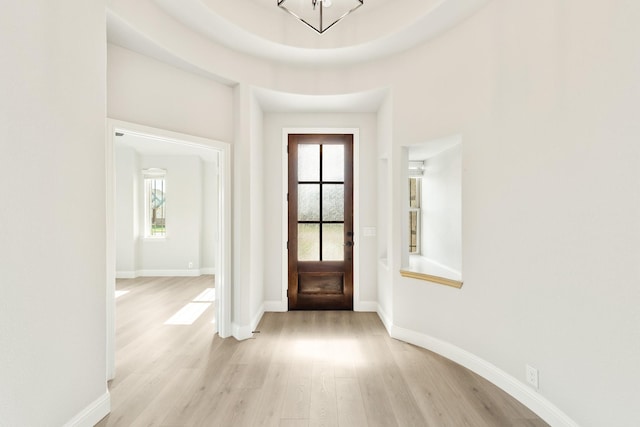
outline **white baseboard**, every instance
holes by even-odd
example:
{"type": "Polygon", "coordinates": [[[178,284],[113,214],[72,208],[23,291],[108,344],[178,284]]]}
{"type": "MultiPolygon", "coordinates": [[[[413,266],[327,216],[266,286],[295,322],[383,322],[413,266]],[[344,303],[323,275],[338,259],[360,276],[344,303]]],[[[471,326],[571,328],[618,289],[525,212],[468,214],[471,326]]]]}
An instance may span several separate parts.
{"type": "Polygon", "coordinates": [[[185,270],[139,270],[136,272],[138,277],[196,277],[201,275],[201,274],[199,269],[189,269],[185,270]]]}
{"type": "Polygon", "coordinates": [[[236,340],[241,341],[252,338],[253,336],[252,330],[254,330],[250,325],[242,326],[232,322],[232,335],[236,340]]]}
{"type": "Polygon", "coordinates": [[[548,400],[522,382],[490,363],[469,352],[449,343],[427,335],[392,325],[390,335],[394,338],[419,346],[439,354],[467,368],[486,379],[506,392],[530,409],[553,427],[578,427],[578,424],[548,400]]]}
{"type": "Polygon", "coordinates": [[[205,269],[198,269],[176,270],[147,270],[125,271],[116,271],[116,279],[133,279],[139,277],[197,277],[204,274],[215,274],[215,268],[209,268],[205,269]]]}
{"type": "Polygon", "coordinates": [[[377,312],[378,307],[378,303],[375,301],[359,301],[361,302],[354,301],[354,311],[359,312],[377,312]]]}
{"type": "Polygon", "coordinates": [[[259,308],[252,318],[250,325],[241,326],[236,323],[232,323],[232,333],[233,337],[240,341],[252,338],[253,336],[253,331],[255,331],[263,316],[265,312],[264,302],[259,308]]]}
{"type": "Polygon", "coordinates": [[[389,315],[378,305],[376,312],[383,323],[386,329],[390,336],[392,336],[393,324],[389,315]]]}
{"type": "Polygon", "coordinates": [[[263,316],[265,311],[264,306],[264,302],[259,308],[257,312],[254,315],[251,322],[251,330],[253,331],[257,329],[257,327],[261,320],[263,316]]]}
{"type": "Polygon", "coordinates": [[[288,303],[285,299],[285,301],[265,301],[264,304],[264,311],[267,312],[287,312],[288,310],[288,303]]]}
{"type": "Polygon", "coordinates": [[[105,393],[89,405],[64,425],[64,427],[93,427],[103,418],[108,415],[111,409],[110,395],[107,390],[105,393]]]}
{"type": "Polygon", "coordinates": [[[136,272],[137,271],[116,271],[115,278],[118,279],[133,279],[137,277],[136,272]]]}

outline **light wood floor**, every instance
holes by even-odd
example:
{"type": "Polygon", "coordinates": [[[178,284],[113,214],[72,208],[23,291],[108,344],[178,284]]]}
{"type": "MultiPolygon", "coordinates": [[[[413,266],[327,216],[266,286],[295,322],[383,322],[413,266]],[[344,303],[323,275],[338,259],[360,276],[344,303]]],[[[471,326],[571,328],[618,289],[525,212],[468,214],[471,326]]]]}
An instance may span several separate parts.
{"type": "Polygon", "coordinates": [[[345,312],[297,312],[265,314],[253,339],[239,342],[232,338],[222,339],[212,333],[213,308],[208,308],[196,322],[189,326],[164,325],[165,321],[206,288],[214,286],[212,275],[198,278],[145,278],[117,281],[117,289],[131,291],[117,299],[117,326],[116,377],[110,384],[112,412],[97,426],[385,426],[483,427],[488,426],[538,427],[547,425],[534,414],[496,387],[464,368],[428,351],[390,338],[376,314],[345,312]]]}

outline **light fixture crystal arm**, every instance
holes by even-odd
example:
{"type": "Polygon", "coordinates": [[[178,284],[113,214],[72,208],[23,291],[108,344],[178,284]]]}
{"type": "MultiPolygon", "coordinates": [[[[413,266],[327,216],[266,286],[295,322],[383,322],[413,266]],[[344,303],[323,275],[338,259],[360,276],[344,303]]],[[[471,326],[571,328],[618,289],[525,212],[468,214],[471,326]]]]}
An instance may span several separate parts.
{"type": "Polygon", "coordinates": [[[333,2],[332,0],[311,0],[311,5],[306,2],[298,0],[277,0],[277,6],[292,15],[305,24],[320,34],[324,33],[327,30],[364,4],[364,0],[342,0],[333,2]],[[326,11],[330,6],[332,9],[326,11]]]}

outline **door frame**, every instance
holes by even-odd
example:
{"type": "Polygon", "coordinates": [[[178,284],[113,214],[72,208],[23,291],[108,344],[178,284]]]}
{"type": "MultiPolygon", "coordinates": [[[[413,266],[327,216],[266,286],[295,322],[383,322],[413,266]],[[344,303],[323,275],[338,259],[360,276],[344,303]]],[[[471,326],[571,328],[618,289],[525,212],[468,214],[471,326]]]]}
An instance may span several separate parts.
{"type": "Polygon", "coordinates": [[[359,276],[360,268],[360,208],[359,155],[359,128],[283,128],[282,137],[282,246],[282,265],[281,302],[280,311],[288,312],[288,301],[287,297],[288,283],[288,252],[287,248],[288,234],[288,203],[287,199],[289,170],[288,165],[288,154],[287,149],[289,134],[353,134],[353,230],[354,234],[353,239],[354,243],[353,252],[353,311],[361,311],[360,302],[359,276]]]}
{"type": "Polygon", "coordinates": [[[231,145],[225,142],[189,135],[108,118],[106,124],[105,148],[106,152],[105,172],[106,182],[106,304],[106,371],[108,380],[115,378],[115,279],[116,273],[115,216],[115,135],[117,131],[185,146],[217,151],[219,160],[218,170],[219,178],[217,242],[216,243],[216,330],[212,330],[212,334],[217,332],[220,337],[225,338],[231,335],[231,186],[231,145]]]}

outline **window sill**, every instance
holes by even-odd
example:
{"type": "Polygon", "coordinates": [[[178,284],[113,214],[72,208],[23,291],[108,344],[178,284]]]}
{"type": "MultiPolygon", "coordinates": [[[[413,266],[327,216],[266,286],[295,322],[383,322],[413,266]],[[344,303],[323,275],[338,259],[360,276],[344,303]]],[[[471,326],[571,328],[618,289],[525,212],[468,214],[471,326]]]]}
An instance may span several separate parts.
{"type": "Polygon", "coordinates": [[[401,276],[448,286],[460,289],[463,284],[460,272],[458,272],[421,256],[412,255],[410,258],[410,266],[402,268],[400,271],[401,276]]]}

